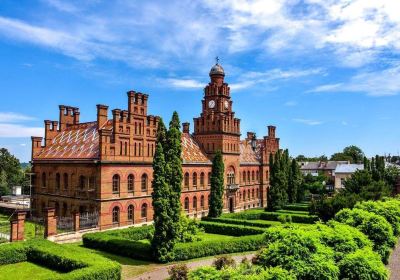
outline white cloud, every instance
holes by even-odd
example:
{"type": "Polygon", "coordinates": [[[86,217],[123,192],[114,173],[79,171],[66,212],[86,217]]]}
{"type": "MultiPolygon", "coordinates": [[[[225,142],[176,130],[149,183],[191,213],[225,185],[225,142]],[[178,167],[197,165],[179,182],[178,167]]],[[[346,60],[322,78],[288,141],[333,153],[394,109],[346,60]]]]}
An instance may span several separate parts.
{"type": "Polygon", "coordinates": [[[36,136],[43,136],[45,130],[41,127],[30,127],[22,125],[16,124],[14,124],[0,123],[0,137],[10,138],[18,138],[36,136]]]}
{"type": "Polygon", "coordinates": [[[301,118],[296,118],[292,120],[295,122],[296,122],[312,126],[319,125],[323,124],[323,122],[318,120],[305,119],[301,118]]]}
{"type": "Polygon", "coordinates": [[[203,88],[205,85],[206,84],[192,79],[166,79],[165,81],[166,85],[169,85],[173,87],[180,88],[203,88]]]}
{"type": "Polygon", "coordinates": [[[284,103],[284,106],[292,107],[297,105],[297,102],[293,101],[288,101],[284,103]]]}
{"type": "Polygon", "coordinates": [[[334,84],[328,84],[319,86],[309,91],[310,92],[349,92],[364,93],[371,96],[387,96],[398,95],[400,92],[400,65],[380,71],[371,71],[361,72],[357,74],[352,77],[346,82],[334,84]]]}
{"type": "Polygon", "coordinates": [[[33,117],[17,113],[11,112],[0,112],[0,123],[15,122],[17,122],[34,120],[36,119],[33,117]]]}

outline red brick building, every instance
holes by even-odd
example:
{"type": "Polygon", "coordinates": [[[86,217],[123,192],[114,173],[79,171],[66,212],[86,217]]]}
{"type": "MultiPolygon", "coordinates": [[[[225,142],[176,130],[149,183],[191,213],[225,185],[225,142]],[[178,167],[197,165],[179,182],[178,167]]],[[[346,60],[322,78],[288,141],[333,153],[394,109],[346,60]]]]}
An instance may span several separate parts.
{"type": "MultiPolygon", "coordinates": [[[[33,172],[36,173],[32,198],[32,207],[39,216],[45,207],[55,207],[57,216],[68,216],[77,211],[86,212],[98,211],[100,215],[99,223],[102,228],[140,223],[152,220],[153,213],[151,202],[152,161],[155,148],[156,131],[159,118],[148,114],[148,95],[133,91],[128,91],[128,108],[124,110],[116,109],[112,110],[112,119],[108,119],[108,106],[97,105],[97,121],[85,123],[79,123],[80,112],[78,108],[60,105],[59,121],[45,121],[45,138],[32,137],[32,156],[33,172]]],[[[224,82],[225,72],[218,63],[211,68],[210,74],[211,82],[205,87],[200,117],[194,118],[194,132],[190,134],[189,123],[183,123],[182,146],[183,171],[184,177],[182,188],[182,207],[190,216],[199,217],[207,214],[212,159],[217,149],[222,151],[225,167],[225,181],[226,189],[224,203],[225,211],[236,211],[256,207],[265,206],[268,186],[269,155],[279,150],[279,139],[275,137],[275,127],[268,125],[268,135],[258,140],[253,132],[247,132],[247,137],[241,141],[240,121],[232,110],[233,105],[228,84],[224,82]]]]}

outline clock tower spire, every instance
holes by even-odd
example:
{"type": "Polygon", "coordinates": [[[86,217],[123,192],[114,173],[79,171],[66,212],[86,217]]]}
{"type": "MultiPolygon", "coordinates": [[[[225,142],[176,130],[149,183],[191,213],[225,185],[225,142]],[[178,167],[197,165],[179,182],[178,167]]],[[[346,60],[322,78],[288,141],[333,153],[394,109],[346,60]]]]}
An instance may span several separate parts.
{"type": "Polygon", "coordinates": [[[223,67],[219,64],[219,60],[217,56],[216,63],[211,69],[209,73],[210,78],[210,82],[204,89],[204,94],[202,102],[202,112],[199,118],[194,118],[194,136],[196,140],[207,154],[213,155],[218,149],[224,154],[240,155],[240,150],[239,146],[240,140],[240,119],[235,118],[235,114],[232,110],[232,102],[230,94],[230,89],[227,83],[224,82],[225,74],[223,67]]]}

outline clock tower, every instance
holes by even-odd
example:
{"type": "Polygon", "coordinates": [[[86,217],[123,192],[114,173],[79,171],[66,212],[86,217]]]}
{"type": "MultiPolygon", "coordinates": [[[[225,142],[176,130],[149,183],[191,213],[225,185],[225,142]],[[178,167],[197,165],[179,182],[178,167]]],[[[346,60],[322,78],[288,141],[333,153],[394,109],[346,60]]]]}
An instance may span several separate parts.
{"type": "Polygon", "coordinates": [[[202,147],[205,152],[212,157],[216,151],[220,150],[224,156],[232,155],[233,156],[239,156],[240,152],[240,119],[235,118],[235,114],[232,110],[232,102],[230,94],[230,89],[227,83],[224,82],[225,73],[224,70],[217,60],[217,62],[211,69],[209,74],[211,81],[204,89],[204,96],[202,102],[202,112],[199,118],[194,118],[194,136],[196,140],[202,147]]]}

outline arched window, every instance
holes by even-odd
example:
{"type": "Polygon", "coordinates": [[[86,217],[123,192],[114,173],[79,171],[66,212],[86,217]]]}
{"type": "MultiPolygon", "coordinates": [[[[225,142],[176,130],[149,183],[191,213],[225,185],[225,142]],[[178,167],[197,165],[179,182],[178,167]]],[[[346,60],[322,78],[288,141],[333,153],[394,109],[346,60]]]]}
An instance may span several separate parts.
{"type": "Polygon", "coordinates": [[[61,177],[59,173],[56,173],[56,190],[59,190],[61,185],[61,177]]]}
{"type": "Polygon", "coordinates": [[[243,183],[246,183],[246,171],[243,171],[243,183]]]}
{"type": "Polygon", "coordinates": [[[242,193],[240,191],[239,193],[239,203],[241,201],[242,197],[242,193]]]}
{"type": "Polygon", "coordinates": [[[64,189],[68,189],[68,174],[66,173],[63,174],[63,179],[64,189]]]}
{"type": "Polygon", "coordinates": [[[252,190],[252,198],[256,197],[255,196],[255,193],[253,188],[252,190]]]}
{"type": "Polygon", "coordinates": [[[250,175],[250,171],[247,171],[247,177],[248,183],[250,183],[250,179],[251,179],[250,175]]]}
{"type": "Polygon", "coordinates": [[[42,175],[41,180],[42,178],[42,187],[45,188],[47,184],[46,172],[45,174],[43,171],[42,175]]]}
{"type": "Polygon", "coordinates": [[[255,173],[256,172],[252,171],[252,181],[256,180],[255,179],[255,173]]]}
{"type": "Polygon", "coordinates": [[[127,217],[128,221],[133,221],[134,213],[134,207],[132,204],[128,206],[127,211],[127,217]]]}
{"type": "Polygon", "coordinates": [[[127,188],[128,192],[132,192],[130,193],[134,192],[134,175],[132,174],[130,174],[127,179],[128,183],[127,181],[127,188]]]}
{"type": "Polygon", "coordinates": [[[112,211],[112,222],[115,224],[119,223],[119,220],[120,210],[118,206],[115,206],[112,211]]]}
{"type": "Polygon", "coordinates": [[[184,209],[187,211],[189,211],[189,199],[187,196],[184,201],[184,209]]]}
{"type": "Polygon", "coordinates": [[[195,195],[193,198],[193,203],[192,201],[193,207],[194,208],[192,209],[197,210],[197,198],[195,195]]]}
{"type": "Polygon", "coordinates": [[[147,203],[143,203],[145,204],[142,204],[141,209],[141,218],[146,219],[147,219],[147,203]]]}
{"type": "MultiPolygon", "coordinates": [[[[141,190],[143,191],[147,191],[148,187],[148,178],[147,174],[143,174],[141,178],[141,190]]],[[[146,206],[147,208],[147,203],[146,206]]]]}
{"type": "Polygon", "coordinates": [[[112,192],[115,193],[119,193],[120,191],[120,176],[118,174],[114,174],[116,175],[113,175],[112,182],[112,192]]]}
{"type": "Polygon", "coordinates": [[[248,200],[250,200],[250,190],[248,190],[248,200]]]}
{"type": "Polygon", "coordinates": [[[79,187],[81,190],[85,189],[86,185],[86,177],[82,175],[79,177],[79,187]]]}
{"type": "Polygon", "coordinates": [[[208,184],[210,187],[211,183],[211,172],[208,172],[208,184]]]}
{"type": "Polygon", "coordinates": [[[200,202],[200,207],[203,208],[204,208],[204,195],[201,195],[200,202]]]}
{"type": "Polygon", "coordinates": [[[62,215],[64,218],[67,214],[67,203],[64,202],[63,204],[62,215]]]}
{"type": "Polygon", "coordinates": [[[196,188],[197,188],[197,173],[195,172],[194,171],[192,180],[193,184],[193,187],[196,188]]]}
{"type": "Polygon", "coordinates": [[[232,185],[235,184],[235,173],[233,167],[230,167],[227,174],[227,183],[228,185],[232,185]]]}
{"type": "Polygon", "coordinates": [[[184,184],[185,188],[189,188],[189,174],[187,171],[184,176],[184,184]]]}
{"type": "Polygon", "coordinates": [[[259,181],[259,171],[257,169],[256,174],[256,180],[259,181]]]}
{"type": "Polygon", "coordinates": [[[204,181],[205,177],[204,179],[205,176],[204,172],[201,172],[200,177],[200,187],[203,188],[204,188],[204,181]]]}

